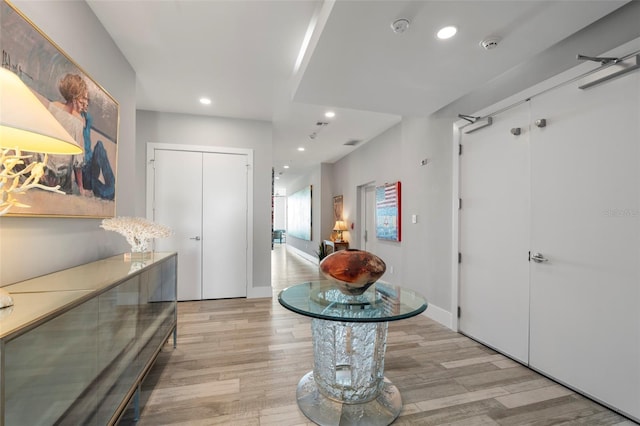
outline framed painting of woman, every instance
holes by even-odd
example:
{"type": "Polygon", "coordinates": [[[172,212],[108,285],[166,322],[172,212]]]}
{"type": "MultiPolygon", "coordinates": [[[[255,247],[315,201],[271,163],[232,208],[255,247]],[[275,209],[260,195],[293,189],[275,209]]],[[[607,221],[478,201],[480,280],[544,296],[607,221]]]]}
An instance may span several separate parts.
{"type": "MultiPolygon", "coordinates": [[[[115,215],[117,169],[117,155],[119,106],[116,100],[112,97],[77,64],[25,16],[6,0],[1,0],[0,5],[0,48],[2,52],[2,67],[16,74],[29,88],[83,150],[81,155],[47,155],[45,171],[40,183],[47,186],[58,186],[61,193],[33,189],[21,195],[20,201],[30,207],[13,207],[6,216],[111,217],[115,215]]],[[[37,161],[44,161],[44,155],[22,152],[37,161]]]]}

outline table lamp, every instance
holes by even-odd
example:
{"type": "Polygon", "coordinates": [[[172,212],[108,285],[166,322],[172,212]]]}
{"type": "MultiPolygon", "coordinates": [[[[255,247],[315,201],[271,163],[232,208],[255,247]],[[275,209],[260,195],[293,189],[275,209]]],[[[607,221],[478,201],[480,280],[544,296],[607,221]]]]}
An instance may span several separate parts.
{"type": "MultiPolygon", "coordinates": [[[[33,188],[62,193],[58,187],[50,187],[40,184],[39,180],[43,176],[47,159],[46,154],[55,154],[72,155],[82,153],[82,149],[71,136],[16,74],[5,68],[0,68],[0,216],[7,214],[12,206],[29,207],[18,202],[15,196],[33,188]],[[37,153],[45,153],[44,162],[33,161],[24,167],[25,161],[31,155],[22,155],[22,150],[37,153]]],[[[0,288],[0,308],[13,305],[13,301],[8,293],[0,288]]]]}
{"type": "Polygon", "coordinates": [[[341,220],[339,220],[335,222],[335,224],[332,230],[337,232],[337,237],[336,242],[341,242],[343,241],[342,236],[342,232],[348,230],[348,229],[345,222],[341,220]]]}

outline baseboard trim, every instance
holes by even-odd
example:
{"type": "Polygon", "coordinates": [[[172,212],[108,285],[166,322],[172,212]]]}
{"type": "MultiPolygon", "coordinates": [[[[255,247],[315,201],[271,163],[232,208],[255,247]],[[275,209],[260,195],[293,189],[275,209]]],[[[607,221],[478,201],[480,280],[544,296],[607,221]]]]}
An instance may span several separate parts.
{"type": "Polygon", "coordinates": [[[427,309],[422,315],[426,316],[431,319],[455,331],[457,331],[453,329],[453,318],[450,312],[443,309],[433,304],[429,304],[427,309]]]}
{"type": "Polygon", "coordinates": [[[248,299],[259,298],[271,298],[272,296],[273,291],[271,287],[272,286],[264,286],[262,287],[253,287],[249,289],[247,296],[248,299]]]}
{"type": "Polygon", "coordinates": [[[320,264],[319,263],[317,256],[314,256],[299,249],[289,245],[287,245],[286,249],[291,252],[316,265],[320,264]]]}

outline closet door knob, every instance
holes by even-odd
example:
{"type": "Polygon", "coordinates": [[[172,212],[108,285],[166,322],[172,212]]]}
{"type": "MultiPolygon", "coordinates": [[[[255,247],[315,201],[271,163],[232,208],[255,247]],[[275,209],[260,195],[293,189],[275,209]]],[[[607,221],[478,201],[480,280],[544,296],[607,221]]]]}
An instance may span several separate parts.
{"type": "Polygon", "coordinates": [[[534,253],[531,258],[534,262],[539,263],[548,262],[548,259],[544,257],[541,253],[534,253]]]}
{"type": "Polygon", "coordinates": [[[189,238],[192,240],[200,241],[202,239],[198,236],[194,237],[189,238]]]}

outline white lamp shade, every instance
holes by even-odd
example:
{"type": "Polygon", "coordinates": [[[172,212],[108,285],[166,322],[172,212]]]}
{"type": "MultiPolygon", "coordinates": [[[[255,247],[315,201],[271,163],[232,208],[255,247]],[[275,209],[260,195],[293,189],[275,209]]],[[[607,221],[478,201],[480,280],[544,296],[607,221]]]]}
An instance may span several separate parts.
{"type": "Polygon", "coordinates": [[[336,221],[336,222],[333,229],[335,231],[344,231],[348,230],[348,229],[345,222],[343,221],[336,221]]]}
{"type": "Polygon", "coordinates": [[[70,155],[82,153],[82,149],[73,138],[20,79],[16,74],[4,68],[0,68],[0,148],[10,149],[17,148],[24,151],[54,154],[66,154],[70,155]]]}

